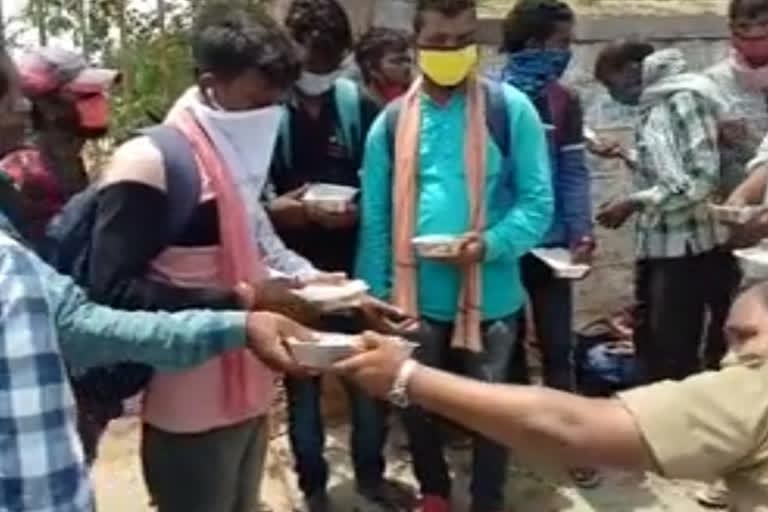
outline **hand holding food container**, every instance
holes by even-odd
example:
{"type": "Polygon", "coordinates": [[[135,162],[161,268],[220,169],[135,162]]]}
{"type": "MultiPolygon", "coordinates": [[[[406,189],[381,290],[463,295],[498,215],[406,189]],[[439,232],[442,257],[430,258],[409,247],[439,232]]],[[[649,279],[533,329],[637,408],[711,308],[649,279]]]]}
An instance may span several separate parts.
{"type": "Polygon", "coordinates": [[[571,251],[561,248],[537,248],[532,250],[532,254],[542,261],[551,268],[557,278],[573,280],[579,280],[585,278],[591,269],[590,265],[579,263],[574,263],[571,251]]]}
{"type": "MultiPolygon", "coordinates": [[[[357,354],[365,352],[367,348],[361,335],[348,335],[328,333],[318,333],[313,341],[302,341],[294,338],[287,341],[288,347],[296,361],[301,365],[307,368],[324,371],[332,368],[334,364],[357,354]]],[[[418,345],[396,337],[387,338],[399,346],[410,355],[418,345]]]]}
{"type": "Polygon", "coordinates": [[[330,230],[353,228],[357,225],[358,221],[357,207],[354,201],[359,189],[342,185],[319,183],[309,185],[301,198],[310,221],[330,230]]]}
{"type": "Polygon", "coordinates": [[[768,238],[768,209],[764,206],[734,205],[735,204],[717,205],[713,204],[708,207],[716,220],[729,228],[728,246],[735,249],[741,249],[758,245],[763,239],[768,238]]]}
{"type": "Polygon", "coordinates": [[[439,234],[421,235],[412,239],[413,247],[419,257],[457,265],[466,265],[481,262],[485,252],[485,244],[481,233],[467,233],[462,235],[439,234]]]}

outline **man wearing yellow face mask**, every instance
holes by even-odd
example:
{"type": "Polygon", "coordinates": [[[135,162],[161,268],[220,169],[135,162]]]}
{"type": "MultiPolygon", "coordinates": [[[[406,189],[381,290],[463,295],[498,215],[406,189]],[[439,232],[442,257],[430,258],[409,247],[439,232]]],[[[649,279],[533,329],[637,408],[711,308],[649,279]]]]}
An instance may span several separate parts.
{"type": "MultiPolygon", "coordinates": [[[[408,315],[419,319],[418,329],[405,334],[420,343],[415,356],[422,364],[445,369],[452,354],[457,356],[466,375],[486,381],[501,382],[507,377],[510,363],[516,366],[514,373],[525,381],[525,367],[518,348],[516,318],[526,299],[519,275],[519,259],[540,242],[551,223],[553,203],[547,145],[544,130],[536,110],[524,94],[510,86],[485,82],[477,78],[476,12],[474,0],[418,0],[415,25],[422,75],[403,98],[390,105],[374,124],[369,134],[362,174],[361,230],[356,274],[367,281],[376,297],[392,301],[408,315]],[[437,234],[449,240],[438,257],[414,253],[413,238],[437,234]]],[[[415,473],[422,488],[421,512],[448,512],[451,483],[437,424],[421,410],[410,408],[396,386],[391,398],[394,404],[404,408],[404,420],[410,439],[415,473]]],[[[495,512],[503,510],[503,484],[506,474],[506,451],[485,438],[475,439],[472,487],[472,512],[495,512]]],[[[411,368],[405,367],[397,382],[406,382],[411,368]]]]}

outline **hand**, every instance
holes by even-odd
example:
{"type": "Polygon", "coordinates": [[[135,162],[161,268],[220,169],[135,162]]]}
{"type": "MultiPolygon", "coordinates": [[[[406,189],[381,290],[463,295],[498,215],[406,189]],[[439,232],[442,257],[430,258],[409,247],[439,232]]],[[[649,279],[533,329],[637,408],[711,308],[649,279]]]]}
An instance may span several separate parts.
{"type": "Polygon", "coordinates": [[[364,317],[370,329],[383,334],[403,334],[417,326],[418,320],[408,316],[399,308],[370,296],[366,296],[363,300],[360,306],[364,317]]]}
{"type": "Polygon", "coordinates": [[[254,288],[255,292],[254,309],[270,311],[280,313],[305,324],[313,324],[322,313],[317,308],[292,292],[305,286],[299,279],[280,277],[267,279],[258,284],[254,288]]]}
{"type": "Polygon", "coordinates": [[[355,227],[358,223],[359,218],[357,206],[353,204],[348,204],[345,212],[335,213],[329,212],[315,206],[307,206],[307,216],[310,221],[321,226],[326,229],[333,230],[349,228],[355,227]]]}
{"type": "Polygon", "coordinates": [[[624,151],[619,142],[615,140],[597,138],[593,139],[586,139],[586,146],[588,151],[599,157],[613,159],[618,158],[622,158],[624,154],[624,151]]]}
{"type": "Polygon", "coordinates": [[[596,248],[596,245],[594,241],[591,237],[584,237],[571,245],[572,263],[575,264],[581,264],[592,265],[594,252],[596,248]]]}
{"type": "Polygon", "coordinates": [[[247,317],[246,326],[249,347],[255,356],[275,371],[302,376],[307,372],[296,362],[287,346],[286,340],[293,338],[303,341],[311,341],[315,339],[315,335],[312,331],[289,319],[279,314],[264,312],[250,312],[247,317]]]}
{"type": "Polygon", "coordinates": [[[300,188],[276,198],[269,202],[267,209],[275,225],[280,228],[297,228],[304,227],[308,224],[308,219],[304,204],[301,200],[309,185],[305,185],[300,188]]]}
{"type": "Polygon", "coordinates": [[[744,207],[750,205],[746,197],[745,197],[737,191],[727,198],[727,199],[723,204],[730,207],[744,207]]]}
{"type": "Polygon", "coordinates": [[[394,382],[402,366],[411,357],[408,349],[393,339],[374,333],[365,333],[362,338],[363,345],[360,353],[338,363],[334,366],[334,370],[351,379],[372,395],[385,398],[391,390],[394,382]]]}
{"type": "Polygon", "coordinates": [[[482,233],[471,232],[462,236],[459,242],[461,248],[456,256],[436,257],[432,259],[446,263],[461,266],[467,266],[473,264],[482,262],[485,256],[485,243],[482,233]]]}
{"type": "Polygon", "coordinates": [[[609,229],[618,229],[635,213],[639,210],[639,204],[634,201],[627,199],[607,203],[602,206],[597,216],[597,222],[602,226],[609,229]]]}
{"type": "Polygon", "coordinates": [[[768,238],[768,211],[764,211],[753,218],[745,224],[741,225],[734,225],[730,226],[730,236],[727,242],[728,246],[735,249],[752,247],[757,245],[763,240],[768,238]]]}

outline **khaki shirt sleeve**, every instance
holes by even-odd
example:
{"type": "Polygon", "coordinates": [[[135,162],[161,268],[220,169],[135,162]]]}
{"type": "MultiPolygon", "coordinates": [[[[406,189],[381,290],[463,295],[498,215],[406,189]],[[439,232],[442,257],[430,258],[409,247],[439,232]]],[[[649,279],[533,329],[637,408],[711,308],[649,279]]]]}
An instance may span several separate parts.
{"type": "Polygon", "coordinates": [[[768,367],[750,368],[743,366],[733,366],[718,372],[710,372],[692,377],[682,382],[664,382],[620,394],[619,398],[635,420],[660,472],[670,478],[710,479],[750,465],[754,462],[759,446],[767,432],[764,419],[768,417],[768,367]]]}

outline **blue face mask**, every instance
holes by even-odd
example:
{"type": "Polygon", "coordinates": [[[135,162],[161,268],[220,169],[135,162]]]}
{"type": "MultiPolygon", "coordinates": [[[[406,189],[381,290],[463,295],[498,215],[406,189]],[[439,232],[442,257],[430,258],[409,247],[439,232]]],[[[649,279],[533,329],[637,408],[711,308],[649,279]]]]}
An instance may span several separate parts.
{"type": "Polygon", "coordinates": [[[571,50],[559,49],[530,49],[510,54],[508,62],[502,74],[503,80],[522,90],[532,97],[538,97],[542,95],[545,88],[553,82],[561,78],[571,61],[572,55],[571,50]]]}

